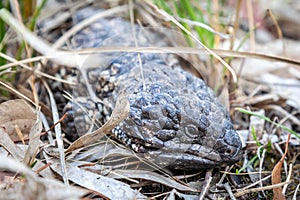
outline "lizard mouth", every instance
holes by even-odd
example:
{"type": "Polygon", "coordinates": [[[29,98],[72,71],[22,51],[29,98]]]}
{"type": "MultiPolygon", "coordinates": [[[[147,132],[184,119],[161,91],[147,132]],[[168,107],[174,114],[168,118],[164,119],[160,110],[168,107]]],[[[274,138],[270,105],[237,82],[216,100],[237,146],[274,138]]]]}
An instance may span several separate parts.
{"type": "Polygon", "coordinates": [[[180,144],[182,145],[177,147],[173,146],[172,148],[167,147],[155,148],[148,148],[146,146],[143,153],[143,157],[147,160],[155,163],[161,167],[166,167],[176,169],[202,169],[232,164],[240,160],[242,155],[242,153],[239,148],[232,147],[230,151],[232,157],[224,159],[224,155],[220,154],[217,150],[196,144],[190,145],[192,144],[180,144]],[[189,146],[189,150],[183,150],[185,145],[189,146]],[[235,154],[231,153],[235,152],[235,154]]]}
{"type": "Polygon", "coordinates": [[[221,160],[215,160],[211,159],[208,157],[202,157],[195,155],[187,153],[181,153],[171,154],[166,152],[150,151],[144,155],[145,159],[152,161],[161,167],[166,167],[176,169],[186,169],[184,170],[191,169],[189,170],[198,169],[202,169],[214,167],[223,165],[221,160]]]}
{"type": "Polygon", "coordinates": [[[216,141],[215,145],[195,144],[185,143],[172,140],[167,141],[163,142],[158,142],[155,140],[151,140],[151,143],[148,143],[143,140],[131,137],[126,134],[120,129],[114,129],[115,136],[128,146],[138,154],[141,153],[141,157],[145,158],[148,161],[152,162],[161,167],[166,167],[176,169],[199,169],[215,167],[225,165],[232,164],[240,160],[242,156],[241,145],[237,144],[231,145],[225,142],[221,139],[216,141]]]}

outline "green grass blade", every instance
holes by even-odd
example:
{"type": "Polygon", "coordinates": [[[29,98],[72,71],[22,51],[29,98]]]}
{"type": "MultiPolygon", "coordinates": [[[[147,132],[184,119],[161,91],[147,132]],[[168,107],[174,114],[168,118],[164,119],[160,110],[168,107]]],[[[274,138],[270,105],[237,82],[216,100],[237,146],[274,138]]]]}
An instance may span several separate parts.
{"type": "Polygon", "coordinates": [[[261,145],[258,140],[257,137],[256,132],[254,128],[254,126],[251,127],[251,132],[254,140],[259,148],[260,146],[261,148],[261,145]]]}
{"type": "MultiPolygon", "coordinates": [[[[6,32],[5,25],[4,21],[0,18],[0,51],[5,54],[6,52],[6,46],[4,42],[4,40],[6,32]]],[[[0,57],[0,66],[1,66],[5,64],[6,64],[6,60],[4,58],[0,57]]],[[[0,9],[5,7],[7,6],[5,6],[3,1],[0,1],[0,9]]]]}
{"type": "Polygon", "coordinates": [[[275,122],[273,121],[269,118],[265,116],[257,114],[257,113],[241,108],[237,108],[238,111],[242,113],[258,117],[270,123],[275,125],[280,128],[281,128],[286,131],[294,135],[299,139],[300,139],[300,135],[294,131],[283,125],[275,122]]]}
{"type": "Polygon", "coordinates": [[[28,28],[33,31],[34,28],[38,17],[39,17],[40,13],[42,9],[45,5],[47,1],[48,0],[43,0],[40,4],[35,10],[31,19],[28,25],[28,28]]]}
{"type": "Polygon", "coordinates": [[[255,162],[258,158],[258,155],[255,155],[247,164],[237,171],[237,174],[241,173],[243,171],[249,166],[253,163],[254,163],[254,160],[255,162]]]}

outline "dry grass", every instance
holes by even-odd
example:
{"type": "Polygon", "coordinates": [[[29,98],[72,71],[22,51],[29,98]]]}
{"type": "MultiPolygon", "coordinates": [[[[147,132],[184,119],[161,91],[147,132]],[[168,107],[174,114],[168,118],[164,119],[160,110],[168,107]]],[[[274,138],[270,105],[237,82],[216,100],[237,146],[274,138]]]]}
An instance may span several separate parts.
{"type": "MultiPolygon", "coordinates": [[[[211,1],[210,10],[206,12],[203,6],[194,1],[185,8],[190,11],[183,16],[181,8],[172,1],[168,1],[169,11],[161,1],[132,2],[116,4],[111,1],[103,1],[92,6],[106,8],[104,12],[89,18],[71,27],[68,19],[78,9],[86,6],[85,1],[75,1],[68,5],[48,6],[44,12],[31,14],[36,21],[51,17],[51,22],[43,28],[41,37],[25,28],[31,27],[33,22],[28,25],[21,20],[22,12],[16,1],[11,5],[15,18],[8,12],[2,9],[0,15],[5,22],[6,33],[2,31],[0,78],[1,89],[0,120],[1,124],[0,133],[0,198],[6,196],[10,199],[19,199],[21,195],[25,199],[55,199],[68,198],[73,199],[102,197],[106,199],[142,199],[147,197],[161,199],[182,197],[184,199],[226,198],[297,199],[300,181],[299,170],[299,157],[300,107],[298,98],[300,60],[287,56],[287,52],[279,53],[269,48],[267,53],[262,51],[263,47],[255,41],[255,31],[261,24],[255,24],[256,16],[251,12],[247,16],[250,32],[243,32],[239,27],[241,16],[245,11],[240,0],[234,5],[223,5],[216,1],[211,1]],[[58,102],[56,94],[63,91],[55,91],[52,86],[65,84],[65,88],[71,88],[74,83],[55,76],[59,70],[64,69],[70,73],[70,68],[78,65],[78,60],[86,59],[90,52],[101,53],[112,51],[174,53],[189,61],[195,69],[186,69],[201,77],[212,87],[222,101],[229,109],[236,128],[245,142],[244,159],[234,165],[211,170],[189,171],[181,171],[162,169],[121,145],[109,140],[101,140],[126,114],[126,109],[119,107],[114,110],[111,120],[95,132],[82,136],[79,140],[72,143],[65,138],[59,122],[63,121],[60,104],[65,104],[67,100],[58,102]],[[185,35],[177,33],[175,47],[103,47],[72,51],[65,50],[64,46],[74,34],[98,19],[119,15],[144,26],[148,24],[161,30],[166,27],[182,31],[185,35]],[[192,9],[197,9],[206,20],[196,23],[197,17],[192,9]],[[235,17],[220,13],[224,10],[229,12],[230,8],[235,10],[235,17]],[[204,43],[202,34],[209,38],[209,43],[204,43]],[[19,42],[15,39],[17,33],[24,42],[19,42]],[[266,70],[263,65],[275,67],[266,70]],[[203,33],[201,28],[195,26],[209,29],[203,33]],[[260,64],[252,63],[253,59],[260,64]],[[59,11],[61,15],[53,15],[59,11]],[[157,8],[154,2],[161,6],[157,8]]],[[[271,12],[271,20],[276,26],[280,43],[284,39],[279,25],[271,12]]],[[[246,4],[246,10],[251,11],[256,4],[246,4]]],[[[93,57],[84,63],[94,64],[93,57]]]]}

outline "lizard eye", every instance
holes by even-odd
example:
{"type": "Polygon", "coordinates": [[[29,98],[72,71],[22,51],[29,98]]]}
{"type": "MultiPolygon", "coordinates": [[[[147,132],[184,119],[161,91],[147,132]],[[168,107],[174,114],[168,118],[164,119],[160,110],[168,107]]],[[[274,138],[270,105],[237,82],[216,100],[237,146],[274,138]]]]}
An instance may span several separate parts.
{"type": "Polygon", "coordinates": [[[197,137],[198,133],[198,130],[196,126],[191,124],[190,124],[186,126],[185,129],[185,135],[188,137],[193,138],[197,137]]]}

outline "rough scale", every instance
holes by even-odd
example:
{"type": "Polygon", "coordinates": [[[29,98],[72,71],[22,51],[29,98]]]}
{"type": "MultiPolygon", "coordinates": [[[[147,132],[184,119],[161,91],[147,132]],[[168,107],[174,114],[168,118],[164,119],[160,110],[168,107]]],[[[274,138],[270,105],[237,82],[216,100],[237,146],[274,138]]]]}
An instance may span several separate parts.
{"type": "MultiPolygon", "coordinates": [[[[120,93],[125,90],[130,104],[130,112],[128,117],[113,130],[113,137],[144,157],[153,161],[157,164],[174,168],[186,169],[207,168],[235,163],[241,158],[242,154],[240,137],[233,128],[228,111],[220,103],[209,87],[200,79],[183,70],[179,64],[168,64],[168,54],[154,54],[146,53],[140,54],[140,61],[137,53],[116,53],[107,55],[104,64],[99,62],[99,67],[85,70],[87,78],[99,101],[94,98],[85,96],[83,92],[75,90],[76,100],[89,112],[98,109],[97,117],[101,123],[105,122],[108,118],[120,93]]],[[[129,22],[120,18],[99,20],[75,35],[72,40],[74,48],[78,49],[105,46],[135,46],[133,37],[128,34],[132,28],[129,22]]],[[[84,132],[89,129],[90,124],[85,121],[94,113],[85,114],[77,108],[70,109],[70,105],[75,106],[70,102],[65,110],[73,115],[77,129],[84,132]]],[[[147,46],[153,44],[153,38],[158,37],[154,44],[160,43],[161,37],[151,32],[137,31],[138,46],[147,46]]],[[[92,14],[102,11],[84,10],[76,14],[79,22],[92,14]]],[[[74,133],[73,124],[70,120],[68,133],[74,133]]],[[[85,88],[83,78],[80,74],[81,87],[85,88]]]]}

